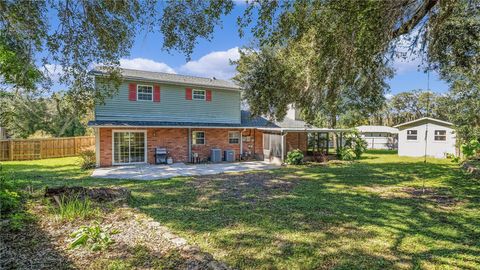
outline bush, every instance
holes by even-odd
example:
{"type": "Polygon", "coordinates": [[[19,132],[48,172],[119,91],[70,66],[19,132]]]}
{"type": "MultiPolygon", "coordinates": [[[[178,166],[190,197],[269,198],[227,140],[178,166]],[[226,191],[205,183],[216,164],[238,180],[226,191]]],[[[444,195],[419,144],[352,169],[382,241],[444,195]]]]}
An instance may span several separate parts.
{"type": "Polygon", "coordinates": [[[95,221],[95,224],[91,226],[83,226],[78,230],[74,232],[69,236],[75,239],[69,244],[69,249],[74,249],[80,247],[88,247],[90,250],[95,251],[107,249],[114,241],[110,238],[111,234],[115,234],[119,231],[114,231],[108,232],[100,227],[99,223],[95,221]]]}
{"type": "Polygon", "coordinates": [[[9,218],[9,226],[11,230],[18,231],[23,230],[23,227],[24,229],[26,223],[34,219],[33,218],[30,214],[29,214],[23,211],[19,212],[17,212],[10,215],[9,218]]]}
{"type": "Polygon", "coordinates": [[[96,156],[95,151],[91,150],[85,150],[80,153],[80,164],[81,169],[85,170],[95,168],[96,166],[96,156]]]}
{"type": "Polygon", "coordinates": [[[78,198],[80,197],[70,198],[62,196],[59,202],[58,207],[53,208],[55,213],[59,218],[60,220],[73,221],[77,219],[87,219],[101,215],[99,208],[94,206],[90,199],[86,198],[82,199],[78,198]]]}
{"type": "Polygon", "coordinates": [[[355,160],[357,157],[354,150],[353,149],[344,147],[345,148],[341,148],[338,154],[340,159],[343,160],[352,161],[350,160],[355,160]]]}
{"type": "Polygon", "coordinates": [[[345,142],[344,146],[337,151],[337,153],[338,157],[342,160],[349,160],[360,159],[362,155],[367,149],[368,145],[366,141],[361,137],[358,131],[354,131],[345,135],[345,142]]]}
{"type": "Polygon", "coordinates": [[[459,163],[460,161],[460,157],[456,156],[455,155],[450,153],[446,153],[446,157],[447,159],[451,159],[451,162],[454,163],[459,163]]]}
{"type": "Polygon", "coordinates": [[[20,194],[16,191],[14,191],[14,186],[9,180],[8,182],[6,177],[0,174],[0,217],[4,216],[17,210],[21,207],[21,201],[20,194]]]}
{"type": "Polygon", "coordinates": [[[303,163],[304,156],[301,150],[297,149],[290,151],[287,154],[287,156],[286,163],[290,165],[299,165],[303,163]]]}
{"type": "Polygon", "coordinates": [[[477,152],[479,152],[480,150],[480,143],[478,140],[474,139],[469,142],[465,143],[461,145],[461,150],[467,159],[469,159],[475,156],[476,156],[477,152]]]}

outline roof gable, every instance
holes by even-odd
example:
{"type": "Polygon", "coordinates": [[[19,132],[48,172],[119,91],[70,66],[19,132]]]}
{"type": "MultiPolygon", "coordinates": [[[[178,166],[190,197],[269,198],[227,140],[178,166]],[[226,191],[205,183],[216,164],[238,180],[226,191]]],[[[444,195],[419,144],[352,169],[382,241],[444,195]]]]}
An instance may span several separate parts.
{"type": "Polygon", "coordinates": [[[449,127],[453,126],[453,123],[437,119],[428,117],[424,117],[415,120],[406,122],[395,126],[393,127],[397,128],[409,125],[420,124],[420,122],[435,123],[437,123],[442,125],[451,126],[449,127]]]}

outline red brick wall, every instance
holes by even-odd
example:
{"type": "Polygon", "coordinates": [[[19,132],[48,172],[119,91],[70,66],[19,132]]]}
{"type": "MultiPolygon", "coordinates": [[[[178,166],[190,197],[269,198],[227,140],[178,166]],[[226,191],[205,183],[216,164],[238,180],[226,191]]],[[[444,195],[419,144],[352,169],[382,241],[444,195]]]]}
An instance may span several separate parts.
{"type": "MultiPolygon", "coordinates": [[[[165,147],[174,160],[174,162],[188,162],[188,129],[184,128],[115,128],[115,130],[147,130],[147,159],[149,163],[154,163],[154,151],[156,147],[165,147]]],[[[244,129],[204,129],[198,128],[191,131],[205,131],[205,145],[192,145],[192,153],[198,153],[201,160],[205,160],[209,158],[210,154],[210,149],[215,148],[221,148],[223,157],[223,150],[235,150],[237,160],[240,156],[240,144],[228,144],[228,131],[241,131],[244,129]]],[[[100,166],[112,166],[112,128],[100,128],[100,166]]],[[[255,154],[259,155],[263,154],[262,134],[259,130],[254,131],[250,129],[243,132],[243,136],[251,136],[250,142],[243,142],[243,150],[253,152],[255,148],[255,154]]]]}
{"type": "Polygon", "coordinates": [[[228,131],[242,131],[239,129],[204,129],[199,128],[195,129],[192,129],[192,131],[205,131],[205,145],[192,145],[192,153],[198,153],[200,160],[206,160],[210,155],[210,149],[215,148],[222,149],[222,159],[223,157],[223,150],[235,150],[236,158],[238,159],[240,152],[240,144],[229,144],[228,139],[228,131]]]}
{"type": "Polygon", "coordinates": [[[111,166],[112,164],[112,129],[110,128],[101,128],[99,129],[100,135],[100,166],[111,166]]]}
{"type": "Polygon", "coordinates": [[[292,133],[287,133],[286,138],[286,150],[285,154],[292,150],[297,149],[298,149],[302,150],[305,154],[307,150],[307,133],[295,132],[290,132],[292,133]]]}
{"type": "Polygon", "coordinates": [[[188,129],[184,128],[157,128],[155,129],[148,129],[147,132],[148,158],[148,163],[154,164],[155,162],[154,156],[155,148],[159,147],[166,148],[172,158],[174,162],[187,162],[188,158],[188,129]]]}

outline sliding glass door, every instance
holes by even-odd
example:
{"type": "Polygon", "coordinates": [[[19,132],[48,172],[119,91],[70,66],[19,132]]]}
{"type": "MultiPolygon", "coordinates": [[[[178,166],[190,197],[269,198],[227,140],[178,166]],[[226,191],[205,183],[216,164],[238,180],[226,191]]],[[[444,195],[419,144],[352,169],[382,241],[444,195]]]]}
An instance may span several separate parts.
{"type": "Polygon", "coordinates": [[[141,131],[140,132],[136,131],[127,132],[123,131],[113,131],[113,163],[116,164],[141,163],[144,163],[146,160],[146,137],[145,132],[141,131]]]}

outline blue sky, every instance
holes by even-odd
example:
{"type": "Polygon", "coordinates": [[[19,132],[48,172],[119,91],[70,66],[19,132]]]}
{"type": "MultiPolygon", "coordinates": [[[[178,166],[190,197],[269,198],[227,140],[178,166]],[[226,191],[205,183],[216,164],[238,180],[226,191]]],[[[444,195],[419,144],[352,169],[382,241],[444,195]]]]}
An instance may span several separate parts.
{"type": "MultiPolygon", "coordinates": [[[[181,53],[175,51],[167,52],[162,50],[162,36],[158,33],[139,33],[137,36],[129,57],[121,59],[121,63],[122,67],[155,71],[170,72],[200,76],[228,79],[232,77],[235,73],[235,68],[229,64],[229,59],[234,60],[238,58],[238,49],[245,45],[249,44],[250,38],[247,31],[247,36],[242,39],[239,38],[238,29],[236,22],[237,17],[243,13],[243,5],[237,5],[232,14],[224,18],[222,24],[216,28],[212,40],[208,41],[203,39],[199,41],[197,46],[196,46],[189,62],[186,61],[186,57],[181,53]]],[[[389,80],[390,92],[387,96],[400,92],[416,89],[427,89],[427,75],[422,71],[418,71],[418,64],[420,61],[416,59],[394,61],[394,66],[397,70],[396,76],[393,79],[389,80]]],[[[442,93],[447,91],[448,85],[439,79],[436,73],[430,74],[430,88],[432,91],[442,93]]]]}

